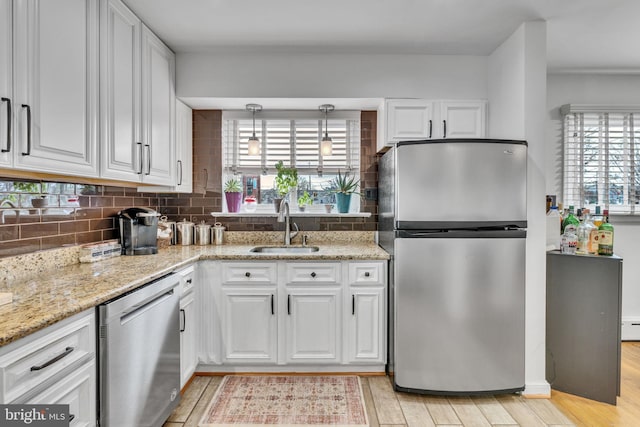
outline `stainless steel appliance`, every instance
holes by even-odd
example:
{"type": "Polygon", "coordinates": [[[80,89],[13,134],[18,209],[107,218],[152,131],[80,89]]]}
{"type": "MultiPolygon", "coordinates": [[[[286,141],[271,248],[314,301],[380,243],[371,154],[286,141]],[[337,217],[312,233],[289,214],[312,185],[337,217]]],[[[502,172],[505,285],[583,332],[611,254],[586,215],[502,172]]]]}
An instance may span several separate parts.
{"type": "Polygon", "coordinates": [[[178,275],[170,274],[136,290],[98,306],[99,336],[99,418],[101,427],[161,427],[180,400],[180,349],[179,298],[177,290],[180,280],[178,275]]]}
{"type": "Polygon", "coordinates": [[[393,255],[390,270],[390,304],[389,369],[394,372],[395,390],[439,394],[466,394],[511,392],[524,389],[524,350],[527,145],[525,141],[444,139],[438,140],[400,142],[382,157],[379,166],[379,214],[380,244],[393,255]]]}
{"type": "Polygon", "coordinates": [[[120,238],[122,246],[122,254],[127,255],[134,255],[157,254],[157,238],[158,218],[160,215],[155,211],[149,208],[141,207],[133,207],[120,211],[118,214],[120,234],[120,238]]]}

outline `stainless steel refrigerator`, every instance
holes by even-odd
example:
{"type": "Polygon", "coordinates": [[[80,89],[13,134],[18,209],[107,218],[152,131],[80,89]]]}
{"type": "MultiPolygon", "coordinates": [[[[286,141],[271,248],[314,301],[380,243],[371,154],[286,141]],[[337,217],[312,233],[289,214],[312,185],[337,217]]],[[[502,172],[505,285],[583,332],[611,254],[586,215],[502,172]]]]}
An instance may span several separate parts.
{"type": "Polygon", "coordinates": [[[402,142],[382,156],[379,165],[379,242],[391,255],[389,297],[389,370],[393,372],[394,388],[399,391],[439,394],[495,394],[524,390],[525,269],[527,143],[523,141],[478,139],[445,139],[402,142]]]}

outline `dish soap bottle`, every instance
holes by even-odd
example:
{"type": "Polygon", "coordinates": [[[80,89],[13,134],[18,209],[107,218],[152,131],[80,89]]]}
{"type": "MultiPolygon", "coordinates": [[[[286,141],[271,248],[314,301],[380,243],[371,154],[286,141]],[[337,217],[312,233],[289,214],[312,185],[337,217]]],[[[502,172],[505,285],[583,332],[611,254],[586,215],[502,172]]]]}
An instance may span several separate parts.
{"type": "Polygon", "coordinates": [[[605,209],[603,213],[603,223],[599,226],[598,253],[600,255],[609,256],[613,255],[614,226],[608,222],[608,210],[605,209]]]}

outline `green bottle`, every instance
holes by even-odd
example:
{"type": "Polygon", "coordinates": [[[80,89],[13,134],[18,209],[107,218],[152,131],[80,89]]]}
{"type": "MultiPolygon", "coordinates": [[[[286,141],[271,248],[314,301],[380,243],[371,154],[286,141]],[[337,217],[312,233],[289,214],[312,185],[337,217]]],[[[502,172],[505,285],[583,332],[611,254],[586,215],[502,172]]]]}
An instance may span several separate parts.
{"type": "Polygon", "coordinates": [[[608,222],[608,210],[604,210],[603,214],[604,218],[603,222],[598,228],[598,255],[609,256],[613,256],[613,251],[614,229],[613,225],[608,222]]]}
{"type": "Polygon", "coordinates": [[[579,220],[574,214],[574,206],[570,204],[569,209],[569,213],[564,219],[562,223],[562,233],[564,233],[565,227],[570,224],[574,225],[576,228],[580,225],[580,221],[579,220]]]}

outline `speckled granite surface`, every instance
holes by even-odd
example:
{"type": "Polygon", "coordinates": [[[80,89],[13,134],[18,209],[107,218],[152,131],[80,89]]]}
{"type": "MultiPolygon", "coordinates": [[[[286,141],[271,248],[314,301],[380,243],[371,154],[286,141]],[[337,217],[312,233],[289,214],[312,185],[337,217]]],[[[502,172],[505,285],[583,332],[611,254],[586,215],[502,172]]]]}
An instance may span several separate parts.
{"type": "Polygon", "coordinates": [[[226,233],[227,243],[220,246],[173,246],[154,255],[134,256],[123,256],[88,264],[79,264],[77,260],[77,248],[65,248],[53,251],[48,251],[0,260],[0,292],[13,292],[13,303],[0,306],[0,347],[68,317],[104,302],[190,263],[203,259],[238,260],[275,260],[280,259],[307,260],[386,260],[390,256],[375,244],[371,232],[325,233],[309,233],[309,245],[319,246],[320,251],[308,254],[258,254],[248,251],[256,245],[279,245],[282,233],[226,233]],[[250,240],[248,234],[255,235],[250,240]]]}

